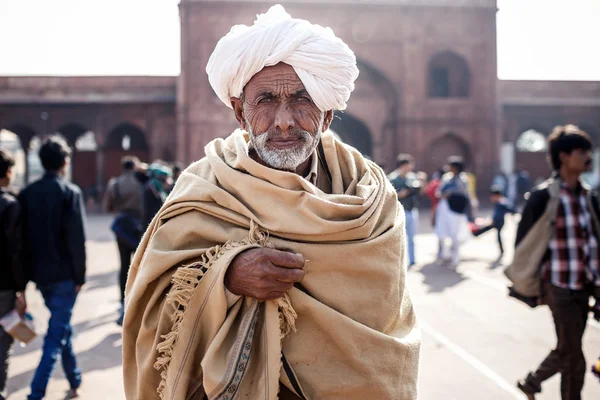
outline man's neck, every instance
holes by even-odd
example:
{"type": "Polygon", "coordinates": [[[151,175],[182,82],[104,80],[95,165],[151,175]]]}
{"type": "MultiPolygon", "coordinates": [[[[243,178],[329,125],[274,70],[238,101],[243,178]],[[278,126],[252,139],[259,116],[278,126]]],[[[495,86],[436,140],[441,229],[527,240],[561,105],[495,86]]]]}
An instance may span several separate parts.
{"type": "Polygon", "coordinates": [[[397,175],[403,178],[407,176],[408,171],[405,170],[400,168],[401,169],[397,169],[396,172],[397,175]]]}
{"type": "Polygon", "coordinates": [[[579,184],[580,173],[574,172],[563,167],[559,172],[559,175],[568,188],[572,190],[577,188],[579,184]]]}

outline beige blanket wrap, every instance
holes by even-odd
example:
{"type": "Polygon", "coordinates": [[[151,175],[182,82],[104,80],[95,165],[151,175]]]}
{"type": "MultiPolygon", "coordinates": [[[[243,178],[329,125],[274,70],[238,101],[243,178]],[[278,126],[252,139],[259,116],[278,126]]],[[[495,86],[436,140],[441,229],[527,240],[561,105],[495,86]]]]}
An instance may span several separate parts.
{"type": "Polygon", "coordinates": [[[322,147],[331,177],[332,193],[325,193],[300,176],[263,167],[248,156],[247,134],[238,130],[226,139],[216,139],[206,147],[206,157],[187,168],[171,195],[148,229],[135,256],[129,276],[123,338],[124,387],[128,399],[212,399],[276,400],[280,381],[296,394],[309,400],[348,399],[416,399],[420,333],[405,283],[404,240],[404,218],[395,194],[381,169],[326,132],[322,138],[322,147]],[[243,297],[228,308],[223,276],[231,260],[240,252],[261,245],[302,253],[307,260],[305,279],[280,300],[263,302],[243,297]]]}

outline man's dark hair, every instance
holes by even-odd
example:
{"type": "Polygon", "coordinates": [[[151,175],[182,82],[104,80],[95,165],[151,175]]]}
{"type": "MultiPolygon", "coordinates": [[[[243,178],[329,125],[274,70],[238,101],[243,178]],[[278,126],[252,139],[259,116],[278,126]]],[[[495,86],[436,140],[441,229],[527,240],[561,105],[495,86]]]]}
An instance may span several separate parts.
{"type": "Polygon", "coordinates": [[[0,150],[0,179],[1,179],[5,178],[9,169],[12,168],[15,164],[14,158],[7,152],[2,150],[0,150]]]}
{"type": "Polygon", "coordinates": [[[556,171],[561,168],[560,153],[564,153],[571,154],[572,151],[577,149],[588,150],[592,150],[592,145],[590,137],[578,127],[574,125],[566,125],[564,126],[556,126],[548,138],[548,155],[549,161],[553,169],[556,171]]]}
{"type": "Polygon", "coordinates": [[[39,151],[39,156],[43,166],[46,171],[58,171],[65,165],[67,158],[71,156],[71,150],[67,143],[61,138],[57,136],[50,136],[44,140],[39,151]]]}
{"type": "Polygon", "coordinates": [[[123,170],[129,171],[134,170],[136,165],[139,161],[137,157],[133,156],[126,156],[122,158],[122,166],[123,170]]]}
{"type": "Polygon", "coordinates": [[[172,167],[173,175],[175,176],[179,173],[185,169],[183,163],[179,162],[174,162],[173,164],[172,162],[172,167]]]}
{"type": "Polygon", "coordinates": [[[405,165],[410,164],[414,164],[414,157],[409,154],[402,153],[397,156],[396,163],[396,168],[399,168],[405,165]]]}
{"type": "Polygon", "coordinates": [[[459,170],[459,172],[463,172],[465,168],[465,163],[463,158],[459,156],[450,156],[448,160],[448,165],[459,170]]]}

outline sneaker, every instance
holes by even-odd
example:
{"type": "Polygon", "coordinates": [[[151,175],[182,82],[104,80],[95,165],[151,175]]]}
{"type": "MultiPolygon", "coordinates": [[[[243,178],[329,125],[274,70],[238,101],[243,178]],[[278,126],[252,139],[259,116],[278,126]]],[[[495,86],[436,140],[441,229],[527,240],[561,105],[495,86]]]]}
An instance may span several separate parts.
{"type": "Polygon", "coordinates": [[[124,317],[124,313],[122,312],[119,317],[116,321],[117,325],[122,326],[123,326],[124,317]]]}
{"type": "Polygon", "coordinates": [[[65,397],[64,400],[67,400],[79,398],[80,396],[78,389],[69,389],[67,392],[65,397]]]}
{"type": "Polygon", "coordinates": [[[529,373],[527,377],[521,380],[517,383],[517,387],[526,395],[528,400],[535,400],[535,394],[541,392],[541,386],[536,382],[532,373],[529,373]]]}
{"type": "Polygon", "coordinates": [[[596,363],[596,364],[592,366],[591,372],[599,379],[600,379],[600,358],[596,363]]]}
{"type": "Polygon", "coordinates": [[[527,396],[527,400],[535,400],[535,394],[536,393],[528,391],[530,390],[525,381],[526,380],[522,380],[517,383],[517,387],[527,396]]]}

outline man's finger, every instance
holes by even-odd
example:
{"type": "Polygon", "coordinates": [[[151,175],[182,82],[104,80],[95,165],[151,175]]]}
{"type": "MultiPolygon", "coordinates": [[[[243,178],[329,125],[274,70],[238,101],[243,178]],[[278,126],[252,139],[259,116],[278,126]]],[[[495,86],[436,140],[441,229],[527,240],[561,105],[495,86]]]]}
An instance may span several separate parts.
{"type": "Polygon", "coordinates": [[[287,268],[291,268],[302,269],[305,264],[305,259],[303,255],[299,253],[292,253],[292,252],[270,249],[269,248],[268,257],[271,263],[277,266],[287,268]]]}
{"type": "Polygon", "coordinates": [[[305,272],[301,269],[297,268],[293,268],[281,267],[273,265],[267,269],[267,274],[274,280],[279,282],[292,283],[300,282],[304,278],[305,272]]]}
{"type": "Polygon", "coordinates": [[[279,298],[283,296],[285,292],[286,291],[273,291],[271,292],[270,292],[267,298],[269,300],[271,300],[279,298]]]}

